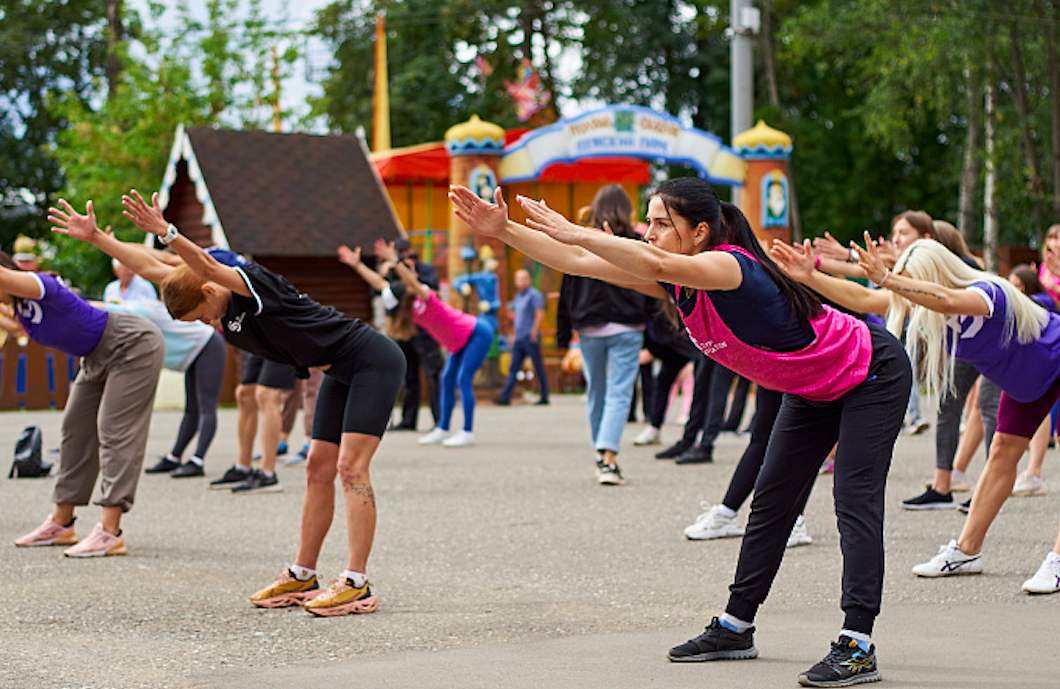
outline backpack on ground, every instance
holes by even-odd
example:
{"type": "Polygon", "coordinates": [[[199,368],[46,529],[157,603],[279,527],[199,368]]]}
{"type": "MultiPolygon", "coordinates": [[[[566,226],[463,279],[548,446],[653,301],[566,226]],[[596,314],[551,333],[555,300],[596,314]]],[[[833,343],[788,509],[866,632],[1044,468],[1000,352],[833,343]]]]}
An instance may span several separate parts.
{"type": "Polygon", "coordinates": [[[28,478],[45,477],[49,475],[53,464],[42,462],[42,434],[39,426],[28,426],[21,433],[16,443],[13,463],[9,473],[9,478],[28,478]]]}

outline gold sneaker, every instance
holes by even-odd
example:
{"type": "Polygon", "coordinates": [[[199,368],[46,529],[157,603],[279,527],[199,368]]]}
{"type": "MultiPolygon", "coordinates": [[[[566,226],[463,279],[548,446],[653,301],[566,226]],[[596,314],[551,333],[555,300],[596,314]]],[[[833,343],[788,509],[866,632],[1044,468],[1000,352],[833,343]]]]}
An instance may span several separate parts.
{"type": "Polygon", "coordinates": [[[288,569],[274,580],[273,584],[253,594],[250,600],[256,606],[266,608],[288,607],[303,604],[306,600],[320,593],[316,575],[313,575],[308,581],[302,581],[296,578],[291,570],[288,569]]]}
{"type": "Polygon", "coordinates": [[[355,587],[351,581],[344,577],[339,577],[329,583],[328,587],[313,599],[306,602],[303,606],[310,612],[319,616],[333,616],[374,612],[378,604],[378,598],[371,593],[368,583],[359,588],[355,587]]]}

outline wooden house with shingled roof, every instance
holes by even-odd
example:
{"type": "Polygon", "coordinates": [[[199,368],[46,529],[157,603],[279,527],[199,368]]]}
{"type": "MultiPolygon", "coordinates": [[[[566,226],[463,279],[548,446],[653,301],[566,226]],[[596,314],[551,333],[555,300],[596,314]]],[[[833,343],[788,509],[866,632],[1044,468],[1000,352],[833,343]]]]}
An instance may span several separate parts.
{"type": "Polygon", "coordinates": [[[214,245],[240,253],[287,278],[296,287],[320,303],[334,306],[348,316],[372,322],[371,289],[351,270],[336,260],[338,245],[361,246],[369,256],[372,243],[379,238],[397,239],[403,235],[386,191],[360,139],[352,135],[327,136],[231,130],[178,126],[159,197],[166,218],[191,240],[204,247],[214,245]]]}

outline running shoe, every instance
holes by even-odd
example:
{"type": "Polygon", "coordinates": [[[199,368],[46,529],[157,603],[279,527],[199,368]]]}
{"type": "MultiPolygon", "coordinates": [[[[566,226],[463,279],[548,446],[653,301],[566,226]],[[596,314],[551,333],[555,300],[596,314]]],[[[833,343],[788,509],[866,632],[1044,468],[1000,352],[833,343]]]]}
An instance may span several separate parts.
{"type": "Polygon", "coordinates": [[[824,461],[818,471],[818,475],[830,474],[834,474],[834,458],[828,456],[824,461]]]}
{"type": "Polygon", "coordinates": [[[445,447],[464,447],[474,445],[475,441],[473,433],[469,431],[462,430],[455,433],[449,437],[443,440],[441,444],[445,447]]]}
{"type": "Polygon", "coordinates": [[[968,514],[970,512],[971,502],[971,498],[961,503],[957,507],[958,511],[964,514],[968,514]]]}
{"type": "Polygon", "coordinates": [[[620,486],[626,483],[617,464],[606,464],[601,460],[597,460],[596,465],[596,472],[597,480],[600,485],[609,485],[620,486]]]}
{"type": "Polygon", "coordinates": [[[912,568],[913,573],[922,577],[939,577],[969,574],[978,574],[982,572],[982,565],[981,554],[967,555],[960,550],[955,539],[951,540],[948,544],[941,546],[936,556],[927,562],[917,565],[912,568]]]}
{"type": "Polygon", "coordinates": [[[1022,497],[1043,495],[1046,493],[1045,482],[1039,477],[1035,476],[1028,471],[1023,471],[1017,478],[1011,494],[1014,497],[1022,497]]]}
{"type": "Polygon", "coordinates": [[[736,516],[727,516],[721,512],[722,505],[712,505],[705,502],[700,504],[704,511],[696,519],[694,523],[684,529],[684,534],[688,540],[709,540],[741,536],[745,533],[736,520],[736,516]]]}
{"type": "Polygon", "coordinates": [[[868,652],[863,651],[855,640],[845,635],[841,635],[837,642],[832,642],[829,654],[821,661],[799,676],[800,685],[808,687],[842,687],[865,683],[880,681],[881,677],[877,665],[874,646],[870,645],[868,652]]]}
{"type": "Polygon", "coordinates": [[[930,487],[922,494],[902,502],[902,508],[909,510],[927,510],[952,509],[955,505],[951,492],[941,493],[930,487]]]}
{"type": "Polygon", "coordinates": [[[419,439],[419,444],[424,445],[435,445],[440,444],[450,436],[450,432],[436,427],[419,439]]]}
{"type": "Polygon", "coordinates": [[[680,465],[712,463],[713,445],[694,445],[675,458],[675,464],[680,465]]]}
{"type": "Polygon", "coordinates": [[[804,519],[801,514],[797,519],[793,527],[786,544],[786,548],[792,548],[812,544],[813,540],[806,528],[804,519]]]}
{"type": "Polygon", "coordinates": [[[646,428],[634,439],[633,444],[636,446],[656,445],[661,444],[661,432],[659,428],[650,426],[646,428]]]}
{"type": "Polygon", "coordinates": [[[253,605],[264,608],[271,608],[286,607],[304,604],[308,600],[318,595],[320,591],[316,575],[305,581],[297,579],[291,569],[286,569],[284,573],[277,577],[271,585],[253,594],[250,599],[253,605]]]}
{"type": "Polygon", "coordinates": [[[126,555],[127,552],[121,532],[117,535],[113,535],[105,531],[101,523],[97,523],[88,537],[64,552],[65,557],[97,557],[126,555]]]}
{"type": "Polygon", "coordinates": [[[378,597],[372,594],[367,581],[363,587],[355,587],[352,581],[345,577],[339,577],[329,583],[328,588],[321,592],[315,597],[305,602],[304,606],[307,611],[319,616],[335,616],[353,614],[370,613],[375,611],[378,605],[378,597]]]}
{"type": "Polygon", "coordinates": [[[157,463],[145,469],[145,473],[151,474],[162,473],[168,473],[172,472],[181,466],[180,462],[172,460],[167,457],[162,457],[157,463]]]}
{"type": "Polygon", "coordinates": [[[698,662],[722,660],[754,659],[759,655],[754,645],[753,634],[755,628],[751,627],[742,633],[738,633],[721,625],[718,617],[714,617],[704,633],[699,636],[671,649],[666,656],[673,662],[698,662]]]}
{"type": "Polygon", "coordinates": [[[73,522],[68,526],[64,526],[55,522],[50,514],[43,523],[30,533],[16,540],[15,545],[21,547],[27,547],[61,545],[69,546],[78,543],[78,539],[75,534],[73,522]]]}
{"type": "Polygon", "coordinates": [[[309,448],[308,444],[304,444],[298,452],[284,460],[286,465],[300,464],[306,462],[308,454],[309,448]]]}
{"type": "Polygon", "coordinates": [[[691,447],[691,443],[681,440],[669,447],[655,454],[655,459],[674,459],[682,454],[691,447]]]}
{"type": "Polygon", "coordinates": [[[231,491],[234,494],[246,495],[264,493],[271,493],[282,492],[282,487],[279,483],[278,478],[275,474],[267,475],[260,470],[255,470],[244,481],[232,487],[231,491]]]}
{"type": "Polygon", "coordinates": [[[906,435],[918,435],[926,431],[930,426],[930,422],[923,418],[919,418],[911,421],[905,428],[906,435]]]}
{"type": "Polygon", "coordinates": [[[181,478],[200,477],[204,476],[204,469],[203,465],[189,460],[189,461],[182,464],[169,475],[173,478],[181,478]]]}
{"type": "Polygon", "coordinates": [[[229,489],[236,485],[245,481],[252,473],[251,469],[244,469],[235,464],[226,471],[224,475],[218,479],[210,482],[209,489],[229,489]]]}
{"type": "Polygon", "coordinates": [[[1045,559],[1033,577],[1023,583],[1022,588],[1024,592],[1036,594],[1050,594],[1060,591],[1060,556],[1054,552],[1050,552],[1045,559]]]}

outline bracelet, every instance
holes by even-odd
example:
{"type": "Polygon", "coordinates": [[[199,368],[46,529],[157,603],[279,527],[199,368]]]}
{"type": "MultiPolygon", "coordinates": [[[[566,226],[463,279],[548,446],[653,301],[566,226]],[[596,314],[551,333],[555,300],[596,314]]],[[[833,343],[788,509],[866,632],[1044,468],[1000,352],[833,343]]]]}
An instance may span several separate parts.
{"type": "Polygon", "coordinates": [[[886,280],[890,277],[891,273],[889,270],[885,268],[885,273],[882,279],[877,283],[879,287],[883,287],[886,280]]]}
{"type": "Polygon", "coordinates": [[[849,255],[847,261],[849,263],[857,263],[859,259],[858,260],[858,255],[854,248],[848,248],[849,255]]]}
{"type": "Polygon", "coordinates": [[[814,266],[814,270],[819,270],[820,268],[821,263],[821,259],[820,255],[816,255],[818,256],[815,256],[814,266]]]}
{"type": "Polygon", "coordinates": [[[168,245],[179,236],[177,228],[172,223],[168,225],[165,235],[158,236],[159,241],[164,245],[168,245]]]}

